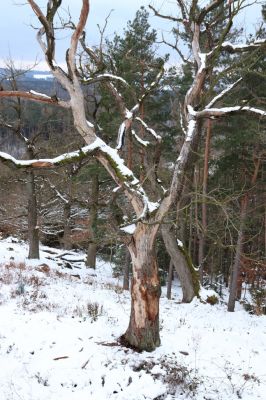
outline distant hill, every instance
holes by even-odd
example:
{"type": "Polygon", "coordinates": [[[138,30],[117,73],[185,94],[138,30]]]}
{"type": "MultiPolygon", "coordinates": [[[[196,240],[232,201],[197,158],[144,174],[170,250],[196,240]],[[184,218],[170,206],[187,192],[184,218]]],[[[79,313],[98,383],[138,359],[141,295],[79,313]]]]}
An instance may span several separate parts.
{"type": "MultiPolygon", "coordinates": [[[[25,71],[23,71],[22,69],[21,74],[18,78],[20,80],[25,80],[23,79],[30,80],[40,79],[43,80],[52,80],[54,79],[51,73],[48,71],[33,70],[25,71]]],[[[0,68],[0,76],[3,76],[8,75],[8,69],[4,68],[0,68]]]]}
{"type": "MultiPolygon", "coordinates": [[[[61,98],[67,99],[66,91],[62,88],[60,86],[50,73],[46,71],[33,70],[22,73],[16,77],[17,86],[20,90],[27,91],[31,90],[51,96],[56,95],[61,98]]],[[[0,151],[4,151],[16,157],[22,157],[24,153],[24,146],[21,146],[21,141],[14,135],[10,133],[10,130],[0,125],[0,151]]],[[[28,122],[24,123],[23,132],[26,137],[30,137],[32,129],[34,128],[33,120],[37,118],[36,109],[35,107],[31,119],[30,114],[29,115],[31,107],[28,107],[26,113],[28,122]]],[[[2,89],[10,89],[10,82],[8,78],[8,70],[0,67],[0,77],[2,89]]]]}
{"type": "Polygon", "coordinates": [[[50,81],[54,80],[54,78],[52,74],[50,72],[46,71],[33,70],[31,71],[27,71],[25,74],[25,78],[28,79],[36,79],[50,81]]]}
{"type": "MultiPolygon", "coordinates": [[[[30,90],[34,90],[38,92],[43,93],[50,96],[55,95],[63,99],[67,99],[67,95],[65,91],[57,82],[49,71],[30,70],[25,72],[21,71],[21,73],[17,78],[17,83],[20,89],[28,91],[30,90]]],[[[8,70],[4,68],[0,68],[0,76],[3,88],[8,88],[9,85],[8,80],[8,70]],[[7,77],[7,79],[3,78],[7,77]]]]}

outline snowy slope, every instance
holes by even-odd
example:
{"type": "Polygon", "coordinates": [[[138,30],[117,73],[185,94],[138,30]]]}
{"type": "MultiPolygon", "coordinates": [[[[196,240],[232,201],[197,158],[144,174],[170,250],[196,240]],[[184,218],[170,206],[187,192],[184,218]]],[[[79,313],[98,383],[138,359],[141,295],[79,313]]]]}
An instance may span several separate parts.
{"type": "Polygon", "coordinates": [[[119,280],[112,277],[112,266],[99,260],[96,271],[84,268],[84,255],[70,252],[62,256],[62,251],[42,247],[41,260],[26,260],[27,249],[25,244],[10,238],[0,242],[0,400],[112,400],[177,399],[192,398],[196,400],[227,400],[236,399],[253,400],[266,398],[266,318],[249,315],[239,307],[236,313],[227,313],[224,304],[213,306],[195,301],[191,304],[180,304],[180,291],[176,286],[173,300],[169,301],[163,294],[161,301],[161,346],[153,353],[136,353],[119,345],[116,339],[126,330],[130,311],[129,293],[122,292],[119,280]]]}

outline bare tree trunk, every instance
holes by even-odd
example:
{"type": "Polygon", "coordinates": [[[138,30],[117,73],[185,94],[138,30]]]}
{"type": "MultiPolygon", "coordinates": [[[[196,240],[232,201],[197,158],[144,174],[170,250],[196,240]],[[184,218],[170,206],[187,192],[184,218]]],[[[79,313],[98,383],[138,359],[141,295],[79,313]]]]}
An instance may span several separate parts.
{"type": "Polygon", "coordinates": [[[37,200],[36,196],[35,179],[34,172],[30,171],[27,175],[27,183],[28,205],[28,232],[29,248],[28,259],[39,259],[39,234],[38,217],[37,200]]]}
{"type": "Polygon", "coordinates": [[[129,290],[129,280],[130,265],[131,259],[130,254],[128,250],[129,249],[126,249],[126,253],[124,266],[123,277],[123,290],[129,290]]]}
{"type": "Polygon", "coordinates": [[[167,285],[167,299],[171,299],[172,284],[173,278],[173,269],[174,265],[172,261],[172,259],[170,259],[168,274],[167,285]]]}
{"type": "MultiPolygon", "coordinates": [[[[194,237],[193,250],[192,257],[194,262],[199,264],[199,244],[201,232],[201,229],[199,219],[199,191],[200,173],[200,169],[199,164],[200,163],[196,162],[194,168],[194,174],[193,178],[194,190],[195,196],[194,194],[195,204],[195,233],[194,237]]],[[[200,275],[201,281],[202,284],[202,278],[200,275]]]]}
{"type": "Polygon", "coordinates": [[[150,226],[139,222],[133,237],[134,239],[129,243],[128,247],[132,258],[133,270],[133,276],[131,288],[131,293],[132,299],[130,320],[128,328],[126,332],[121,338],[122,342],[130,346],[139,350],[153,351],[156,347],[160,345],[159,328],[159,300],[161,291],[158,273],[158,267],[155,248],[154,244],[158,226],[150,226]]]}
{"type": "Polygon", "coordinates": [[[98,207],[99,189],[99,185],[98,174],[94,174],[92,177],[91,198],[91,201],[89,217],[89,224],[88,228],[89,232],[89,242],[87,251],[86,264],[87,267],[95,269],[96,267],[97,244],[97,227],[98,207]]]}
{"type": "MultiPolygon", "coordinates": [[[[239,275],[241,256],[243,248],[243,239],[245,223],[246,218],[250,192],[247,192],[244,196],[241,201],[240,222],[240,226],[238,234],[238,238],[236,248],[236,250],[233,267],[231,273],[230,287],[230,291],[228,303],[228,312],[234,312],[237,293],[238,280],[239,275]]],[[[251,181],[251,188],[255,184],[258,175],[261,159],[254,157],[254,170],[253,175],[251,181]]]]}
{"type": "Polygon", "coordinates": [[[91,242],[88,244],[86,260],[86,265],[88,268],[92,268],[95,269],[96,267],[96,263],[97,249],[97,245],[95,242],[91,242]]]}
{"type": "Polygon", "coordinates": [[[166,249],[171,258],[180,281],[183,293],[183,297],[182,302],[188,303],[191,302],[194,297],[199,295],[199,288],[200,290],[198,273],[195,269],[189,256],[185,249],[181,244],[179,245],[175,237],[167,226],[162,226],[162,235],[166,249]]]}
{"type": "Polygon", "coordinates": [[[230,285],[230,291],[228,303],[228,311],[230,312],[234,312],[235,306],[237,286],[240,264],[241,257],[243,246],[243,234],[244,226],[247,210],[248,199],[247,195],[245,195],[241,202],[241,203],[240,226],[238,234],[238,238],[236,247],[236,251],[235,255],[234,262],[231,274],[230,285]]]}
{"type": "Polygon", "coordinates": [[[207,192],[208,174],[208,170],[210,149],[211,131],[212,127],[212,123],[210,119],[208,119],[207,132],[205,144],[204,161],[203,179],[202,192],[202,228],[201,233],[199,239],[199,253],[198,258],[200,269],[200,279],[202,284],[203,278],[203,269],[204,265],[205,249],[207,229],[207,211],[206,198],[207,192]]]}

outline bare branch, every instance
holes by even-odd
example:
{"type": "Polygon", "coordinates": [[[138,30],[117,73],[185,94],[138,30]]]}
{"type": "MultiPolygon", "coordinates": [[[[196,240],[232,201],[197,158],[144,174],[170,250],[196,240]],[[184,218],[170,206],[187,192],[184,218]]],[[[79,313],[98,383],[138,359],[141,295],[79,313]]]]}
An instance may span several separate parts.
{"type": "Polygon", "coordinates": [[[13,97],[17,97],[24,98],[31,101],[40,102],[60,106],[64,108],[70,108],[70,104],[69,102],[57,99],[57,97],[50,97],[44,94],[39,93],[34,91],[27,92],[19,91],[7,91],[3,90],[5,91],[0,91],[0,97],[6,97],[4,98],[13,97]]]}
{"type": "Polygon", "coordinates": [[[188,10],[184,1],[182,0],[177,0],[177,2],[179,5],[181,12],[183,20],[188,20],[189,18],[188,14],[188,10]]]}
{"type": "Polygon", "coordinates": [[[164,19],[170,20],[176,22],[183,22],[183,19],[179,18],[177,18],[167,15],[160,14],[152,5],[147,6],[154,12],[155,16],[157,16],[164,19]]]}
{"type": "Polygon", "coordinates": [[[178,47],[177,45],[178,43],[177,38],[175,44],[173,44],[165,40],[164,36],[162,34],[162,40],[163,41],[159,42],[156,43],[160,43],[158,44],[163,43],[171,48],[176,51],[184,63],[192,63],[187,59],[186,59],[184,55],[178,47]]]}
{"type": "Polygon", "coordinates": [[[202,9],[197,19],[197,21],[199,24],[202,23],[202,22],[206,16],[208,14],[212,11],[219,7],[220,5],[224,3],[224,0],[214,0],[211,2],[202,9]]]}
{"type": "MultiPolygon", "coordinates": [[[[40,21],[43,27],[44,28],[39,31],[38,40],[40,43],[41,36],[45,31],[46,36],[47,44],[45,51],[46,56],[50,66],[52,67],[53,63],[55,48],[55,42],[53,22],[54,17],[57,10],[60,7],[62,0],[57,0],[49,1],[47,5],[47,18],[43,13],[40,8],[34,0],[28,0],[28,2],[31,6],[34,12],[40,21]]],[[[42,47],[44,51],[43,41],[42,47]]]]}
{"type": "Polygon", "coordinates": [[[83,0],[83,4],[81,10],[78,24],[71,38],[71,44],[69,49],[67,53],[67,61],[69,72],[72,77],[72,78],[76,77],[76,64],[75,59],[78,43],[83,31],[86,24],[89,12],[89,1],[87,0],[83,0]]]}
{"type": "Polygon", "coordinates": [[[63,194],[57,189],[55,185],[53,185],[49,178],[45,178],[45,181],[47,181],[49,185],[49,186],[55,193],[57,198],[61,199],[64,202],[62,203],[68,204],[69,202],[69,200],[65,198],[63,194]]]}

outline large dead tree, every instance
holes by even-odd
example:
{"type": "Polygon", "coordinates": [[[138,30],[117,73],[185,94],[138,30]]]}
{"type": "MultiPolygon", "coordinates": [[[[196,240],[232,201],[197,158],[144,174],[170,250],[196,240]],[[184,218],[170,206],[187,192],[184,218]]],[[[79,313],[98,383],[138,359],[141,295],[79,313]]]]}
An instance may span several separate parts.
{"type": "Polygon", "coordinates": [[[83,0],[78,24],[73,29],[69,48],[66,54],[67,71],[63,71],[55,62],[55,51],[56,47],[54,22],[56,14],[61,5],[61,0],[47,0],[47,11],[45,15],[35,0],[27,0],[42,25],[37,36],[52,74],[69,94],[69,101],[63,101],[34,92],[10,92],[0,91],[0,97],[19,96],[28,100],[48,103],[71,110],[76,130],[83,138],[86,146],[79,150],[59,156],[53,159],[27,160],[19,161],[4,152],[0,153],[0,159],[10,166],[27,169],[36,168],[50,168],[91,154],[101,163],[130,202],[136,215],[128,226],[121,227],[128,235],[127,245],[132,259],[133,276],[131,289],[132,301],[129,326],[123,337],[124,342],[140,350],[152,351],[160,344],[159,329],[159,309],[160,287],[158,276],[158,268],[155,250],[155,241],[158,230],[172,204],[181,196],[184,176],[188,168],[193,147],[198,140],[203,119],[218,117],[239,113],[246,113],[260,118],[266,115],[265,111],[246,106],[218,107],[234,87],[239,84],[241,78],[216,95],[206,105],[205,96],[208,70],[217,60],[217,55],[224,51],[233,54],[238,52],[255,51],[265,45],[265,41],[258,41],[248,45],[234,45],[226,41],[236,11],[232,12],[219,43],[214,45],[208,53],[203,52],[200,45],[205,19],[222,4],[223,0],[214,0],[202,8],[197,0],[185,3],[181,0],[176,1],[181,11],[181,17],[171,18],[183,27],[191,39],[192,56],[191,61],[194,66],[194,80],[187,93],[183,107],[185,135],[183,145],[175,163],[171,184],[157,201],[151,201],[139,180],[125,164],[119,152],[123,144],[123,138],[131,128],[133,121],[138,121],[155,140],[160,140],[159,136],[141,120],[138,115],[143,100],[149,93],[154,85],[147,89],[144,95],[129,111],[115,85],[117,81],[121,82],[122,78],[106,74],[99,74],[90,78],[90,83],[104,81],[117,101],[123,120],[119,129],[117,149],[111,147],[96,135],[96,128],[87,120],[81,80],[76,63],[76,58],[79,42],[97,63],[98,54],[92,49],[86,46],[84,30],[89,12],[89,0],[83,0]]]}

